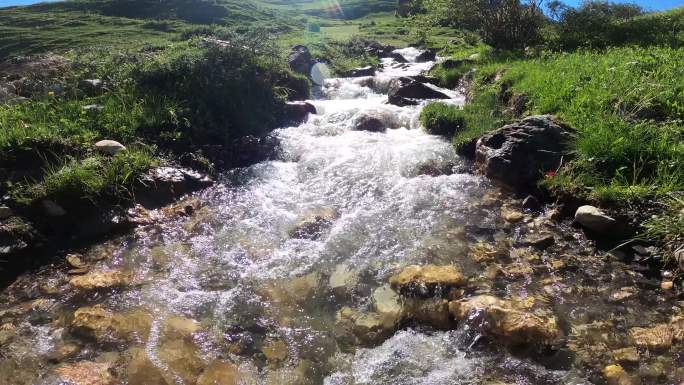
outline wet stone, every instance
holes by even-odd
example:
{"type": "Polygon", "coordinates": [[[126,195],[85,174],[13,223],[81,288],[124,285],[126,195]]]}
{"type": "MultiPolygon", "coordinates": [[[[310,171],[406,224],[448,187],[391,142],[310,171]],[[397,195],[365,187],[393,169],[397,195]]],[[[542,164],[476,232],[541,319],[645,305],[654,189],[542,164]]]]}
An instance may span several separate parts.
{"type": "Polygon", "coordinates": [[[501,217],[507,222],[512,223],[516,223],[521,221],[526,218],[525,214],[519,211],[509,207],[505,206],[501,208],[501,217]]]}
{"type": "Polygon", "coordinates": [[[201,330],[200,324],[196,321],[188,318],[176,316],[171,316],[165,320],[163,334],[166,339],[173,340],[178,340],[182,339],[187,340],[191,340],[195,334],[201,330]]]}
{"type": "Polygon", "coordinates": [[[81,347],[74,343],[64,343],[54,347],[53,351],[48,354],[48,360],[55,362],[61,362],[74,357],[81,351],[81,347]]]}
{"type": "Polygon", "coordinates": [[[637,349],[633,347],[627,347],[625,348],[613,350],[612,355],[615,360],[621,363],[626,364],[634,364],[639,362],[640,358],[639,354],[637,349]]]}
{"type": "Polygon", "coordinates": [[[488,295],[482,295],[462,300],[449,302],[449,310],[456,320],[464,320],[469,319],[473,316],[483,317],[486,322],[483,331],[508,344],[515,345],[526,345],[530,346],[547,345],[555,343],[562,335],[554,316],[541,316],[524,309],[520,304],[502,300],[488,295]]]}
{"type": "Polygon", "coordinates": [[[629,329],[629,334],[630,336],[638,347],[645,348],[651,350],[662,350],[669,349],[672,344],[674,335],[671,326],[667,324],[661,324],[650,328],[645,328],[637,327],[629,329]]]}
{"type": "Polygon", "coordinates": [[[374,306],[377,313],[381,316],[383,324],[388,328],[392,328],[399,324],[403,312],[401,300],[397,293],[387,285],[374,289],[372,296],[374,306]]]}
{"type": "Polygon", "coordinates": [[[437,329],[447,330],[453,326],[450,318],[449,305],[449,301],[445,299],[439,298],[422,299],[410,298],[405,302],[404,318],[412,320],[421,324],[429,325],[437,329]]]}
{"type": "Polygon", "coordinates": [[[444,294],[452,288],[465,285],[466,280],[462,274],[456,267],[449,265],[444,266],[430,265],[420,266],[416,265],[412,265],[406,267],[399,273],[391,277],[389,281],[391,287],[403,295],[423,297],[430,297],[443,292],[444,294]]]}
{"type": "Polygon", "coordinates": [[[132,280],[132,275],[133,274],[121,271],[96,271],[80,276],[75,277],[70,279],[69,284],[75,289],[83,291],[104,290],[123,287],[129,285],[132,280]]]}

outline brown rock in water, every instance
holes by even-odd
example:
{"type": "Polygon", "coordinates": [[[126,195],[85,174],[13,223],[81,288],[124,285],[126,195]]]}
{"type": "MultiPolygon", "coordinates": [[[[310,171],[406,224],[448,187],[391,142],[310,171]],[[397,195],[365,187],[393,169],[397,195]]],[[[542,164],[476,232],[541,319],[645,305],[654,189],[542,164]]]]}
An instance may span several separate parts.
{"type": "Polygon", "coordinates": [[[489,295],[481,295],[462,300],[449,302],[450,313],[458,320],[465,320],[476,314],[480,315],[486,320],[483,332],[493,336],[507,344],[516,345],[548,345],[554,343],[561,337],[562,333],[557,324],[555,316],[543,317],[524,309],[524,304],[518,304],[511,301],[505,301],[489,295]]]}
{"type": "Polygon", "coordinates": [[[71,385],[115,385],[120,383],[110,374],[108,364],[97,363],[88,361],[82,361],[71,364],[69,364],[58,367],[55,371],[62,381],[71,385]]]}
{"type": "Polygon", "coordinates": [[[503,206],[501,209],[501,217],[507,222],[512,223],[516,223],[521,221],[525,218],[525,214],[519,211],[514,209],[507,206],[503,206]]]}
{"type": "Polygon", "coordinates": [[[305,213],[294,227],[289,233],[292,238],[314,239],[319,237],[325,228],[331,225],[336,216],[335,210],[329,207],[320,207],[322,208],[312,209],[305,213]]]}
{"type": "Polygon", "coordinates": [[[673,342],[674,334],[671,326],[667,324],[660,324],[650,328],[645,328],[637,327],[629,329],[629,334],[630,336],[638,347],[645,348],[651,350],[665,350],[670,348],[673,342]]]}
{"type": "Polygon", "coordinates": [[[408,295],[424,297],[430,297],[440,292],[447,292],[449,289],[465,285],[466,281],[462,274],[456,267],[449,265],[444,266],[428,265],[422,266],[412,265],[406,267],[398,274],[391,277],[389,281],[392,288],[404,295],[408,295]]]}
{"type": "Polygon", "coordinates": [[[632,385],[632,380],[626,372],[619,364],[606,366],[603,370],[603,374],[606,381],[607,385],[632,385]]]}
{"type": "Polygon", "coordinates": [[[115,313],[108,310],[99,305],[92,307],[84,307],[75,311],[73,320],[70,326],[70,331],[76,335],[96,340],[100,343],[108,343],[125,341],[130,342],[143,342],[147,340],[151,326],[152,321],[150,315],[142,311],[138,310],[125,313],[115,313]]]}
{"type": "Polygon", "coordinates": [[[131,359],[127,367],[128,385],[175,385],[175,380],[167,381],[164,374],[149,358],[144,349],[135,348],[130,350],[131,354],[131,359]]]}
{"type": "Polygon", "coordinates": [[[130,273],[119,271],[96,271],[80,276],[75,277],[70,279],[69,284],[74,288],[81,291],[104,290],[123,287],[129,285],[132,280],[132,274],[130,273]]]}
{"type": "Polygon", "coordinates": [[[613,358],[618,362],[631,364],[638,363],[640,359],[640,357],[637,349],[633,347],[626,347],[628,348],[617,349],[612,351],[613,358]]]}

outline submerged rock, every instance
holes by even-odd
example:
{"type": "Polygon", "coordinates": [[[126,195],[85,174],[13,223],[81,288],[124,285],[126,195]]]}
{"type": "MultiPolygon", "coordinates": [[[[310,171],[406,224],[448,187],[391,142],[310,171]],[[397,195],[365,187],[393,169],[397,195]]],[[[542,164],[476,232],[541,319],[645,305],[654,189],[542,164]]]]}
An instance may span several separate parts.
{"type": "Polygon", "coordinates": [[[62,381],[71,385],[114,385],[119,383],[111,374],[109,371],[109,365],[107,364],[88,361],[82,361],[71,364],[67,364],[59,367],[55,370],[61,381],[62,381]]]}
{"type": "Polygon", "coordinates": [[[452,325],[449,308],[449,301],[442,298],[432,298],[424,299],[408,298],[404,306],[404,311],[403,315],[405,319],[429,325],[435,328],[444,330],[449,329],[452,325]]]}
{"type": "Polygon", "coordinates": [[[374,289],[372,296],[373,304],[377,313],[381,316],[383,324],[385,327],[390,329],[396,327],[401,321],[403,314],[403,307],[399,295],[387,285],[374,289]]]}
{"type": "Polygon", "coordinates": [[[335,295],[339,297],[346,297],[352,294],[360,280],[360,271],[344,264],[338,264],[329,279],[329,286],[335,295]]]}
{"type": "Polygon", "coordinates": [[[208,365],[199,377],[197,381],[197,385],[252,385],[257,384],[253,374],[240,368],[234,364],[226,361],[215,361],[208,365]]]}
{"type": "Polygon", "coordinates": [[[449,302],[450,313],[458,320],[466,320],[475,317],[481,317],[487,322],[481,323],[484,332],[509,345],[520,345],[531,346],[550,345],[557,342],[562,335],[554,316],[540,316],[511,301],[505,301],[489,295],[481,295],[462,300],[449,302]]]}
{"type": "Polygon", "coordinates": [[[261,350],[265,357],[268,362],[273,364],[278,363],[285,361],[288,357],[289,353],[287,344],[280,340],[273,340],[265,343],[261,350]]]}
{"type": "Polygon", "coordinates": [[[70,326],[70,331],[76,335],[95,340],[100,343],[115,343],[123,341],[130,342],[142,342],[147,340],[152,322],[150,315],[140,310],[123,313],[115,313],[108,310],[99,305],[92,307],[84,307],[77,309],[74,313],[73,319],[70,326]]]}
{"type": "Polygon", "coordinates": [[[475,145],[475,159],[478,169],[487,176],[514,190],[521,190],[534,189],[538,180],[542,178],[546,172],[556,170],[561,164],[561,159],[569,157],[567,146],[574,136],[572,129],[552,116],[548,115],[528,117],[518,122],[503,127],[491,133],[486,134],[479,138],[475,145]]]}
{"type": "Polygon", "coordinates": [[[456,267],[449,265],[445,266],[427,265],[423,266],[413,265],[406,267],[398,274],[391,277],[389,281],[392,288],[404,295],[424,297],[430,297],[442,293],[446,293],[449,289],[465,285],[466,280],[462,274],[456,267]]]}
{"type": "Polygon", "coordinates": [[[104,153],[111,155],[114,155],[122,151],[126,150],[125,146],[118,142],[113,140],[102,140],[95,143],[94,146],[95,150],[99,152],[104,153]]]}
{"type": "Polygon", "coordinates": [[[380,132],[385,132],[387,129],[387,125],[382,117],[376,116],[372,114],[367,113],[363,113],[358,115],[354,117],[352,124],[353,130],[357,131],[380,132]]]}
{"type": "Polygon", "coordinates": [[[633,347],[626,347],[628,348],[617,349],[612,351],[612,355],[614,359],[618,362],[631,364],[638,363],[640,359],[639,353],[637,349],[633,347]]]}
{"type": "Polygon", "coordinates": [[[380,343],[390,336],[396,330],[396,325],[389,325],[385,322],[385,318],[380,314],[375,312],[363,313],[355,310],[349,307],[345,307],[337,312],[335,326],[335,336],[344,351],[353,351],[355,346],[372,346],[380,343]]]}
{"type": "Polygon", "coordinates": [[[336,213],[334,209],[329,207],[320,207],[322,208],[313,209],[308,211],[302,216],[294,227],[289,233],[292,238],[315,239],[319,237],[325,228],[331,225],[336,216],[336,213]]]}

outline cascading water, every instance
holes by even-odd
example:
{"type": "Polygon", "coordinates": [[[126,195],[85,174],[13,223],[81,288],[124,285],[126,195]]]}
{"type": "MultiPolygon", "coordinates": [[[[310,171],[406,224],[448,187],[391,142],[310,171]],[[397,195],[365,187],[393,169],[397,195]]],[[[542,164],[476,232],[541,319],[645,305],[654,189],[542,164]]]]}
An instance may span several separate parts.
{"type": "MultiPolygon", "coordinates": [[[[400,76],[419,75],[434,63],[397,64],[386,58],[383,69],[374,78],[330,79],[317,91],[321,98],[312,101],[318,113],[299,126],[276,130],[281,146],[281,158],[231,173],[198,197],[206,205],[186,221],[139,229],[135,234],[92,248],[86,257],[107,256],[92,269],[131,271],[135,279],[124,288],[82,295],[68,289],[66,273],[54,270],[31,277],[32,293],[44,293],[47,287],[67,287],[44,298],[39,311],[13,317],[9,310],[0,313],[0,319],[11,317],[16,336],[3,343],[0,384],[58,384],[55,368],[68,363],[87,361],[101,363],[117,378],[132,385],[233,383],[231,373],[247,384],[395,385],[400,384],[499,384],[498,379],[517,384],[587,384],[567,364],[560,371],[530,359],[516,358],[495,346],[480,346],[478,330],[467,322],[453,330],[435,330],[426,325],[407,325],[374,346],[340,350],[335,335],[335,313],[344,306],[363,312],[373,308],[372,293],[401,268],[413,264],[456,264],[471,278],[483,275],[483,267],[467,258],[469,244],[515,237],[517,230],[501,223],[500,202],[484,202],[498,190],[482,177],[460,172],[425,175],[424,168],[460,170],[463,163],[447,140],[426,134],[416,122],[421,106],[396,107],[385,103],[389,80],[400,76]],[[121,317],[104,326],[105,337],[70,326],[76,309],[97,306],[121,317]],[[354,131],[355,118],[365,113],[378,118],[389,128],[386,132],[354,131]],[[324,224],[313,235],[293,236],[293,229],[314,212],[324,224]],[[207,382],[210,363],[218,361],[234,363],[219,382],[207,382]],[[340,295],[329,287],[336,279],[348,284],[340,295]],[[115,338],[121,327],[136,337],[115,338]],[[59,355],[67,345],[76,347],[71,355],[59,355]],[[190,339],[182,330],[193,331],[190,339]]],[[[527,279],[495,290],[521,296],[538,288],[527,279]]],[[[463,97],[453,91],[442,90],[453,98],[448,103],[463,104],[463,97]]],[[[411,61],[419,52],[411,48],[399,51],[411,61]]],[[[573,305],[571,299],[560,300],[559,311],[573,305]]],[[[561,292],[563,287],[557,284],[549,289],[561,292]]]]}

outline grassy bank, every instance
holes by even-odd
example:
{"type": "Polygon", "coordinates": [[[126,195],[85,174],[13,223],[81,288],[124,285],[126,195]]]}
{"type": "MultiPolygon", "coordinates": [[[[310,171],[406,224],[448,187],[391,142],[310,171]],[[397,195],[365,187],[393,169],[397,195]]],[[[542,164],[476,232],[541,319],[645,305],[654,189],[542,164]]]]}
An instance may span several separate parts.
{"type": "Polygon", "coordinates": [[[604,203],[619,204],[661,196],[670,192],[684,189],[684,154],[683,129],[684,71],[680,65],[684,57],[684,49],[652,48],[612,48],[600,51],[581,51],[570,53],[549,54],[533,60],[497,58],[493,55],[482,55],[478,62],[471,62],[450,70],[438,70],[437,75],[446,82],[476,68],[472,75],[472,101],[460,112],[465,123],[465,130],[457,134],[454,140],[459,145],[515,119],[521,115],[540,114],[554,114],[578,130],[578,139],[572,146],[577,158],[555,177],[547,179],[544,183],[548,189],[570,192],[604,203]],[[523,100],[522,111],[515,111],[517,105],[523,100]]]}
{"type": "MultiPolygon", "coordinates": [[[[255,40],[247,34],[233,36],[236,45],[222,46],[207,42],[200,37],[174,43],[156,51],[139,50],[109,52],[95,49],[69,52],[64,58],[56,74],[27,73],[21,84],[38,84],[24,103],[0,105],[0,163],[11,175],[4,186],[18,203],[28,204],[47,198],[64,205],[85,199],[93,201],[131,199],[131,189],[138,177],[153,165],[161,163],[165,154],[193,151],[206,144],[225,145],[245,135],[261,136],[276,126],[282,117],[284,104],[293,87],[308,89],[307,79],[289,72],[281,53],[266,39],[255,40]],[[96,154],[92,143],[102,139],[116,140],[127,146],[129,150],[113,157],[96,154]],[[94,95],[83,90],[82,79],[101,79],[105,83],[94,95]]],[[[6,69],[29,68],[41,59],[24,59],[7,64],[6,69]]]]}

